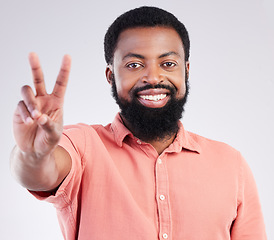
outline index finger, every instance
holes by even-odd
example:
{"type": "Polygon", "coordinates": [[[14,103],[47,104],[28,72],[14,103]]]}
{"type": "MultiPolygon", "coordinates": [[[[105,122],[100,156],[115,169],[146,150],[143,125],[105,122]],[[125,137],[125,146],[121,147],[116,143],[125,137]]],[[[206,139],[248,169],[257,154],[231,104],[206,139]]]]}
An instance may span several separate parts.
{"type": "Polygon", "coordinates": [[[43,73],[40,64],[39,59],[37,54],[33,52],[32,51],[29,55],[29,60],[32,71],[34,86],[36,90],[36,94],[39,96],[42,96],[46,94],[46,92],[44,80],[43,73]]]}
{"type": "Polygon", "coordinates": [[[60,70],[54,87],[53,92],[52,94],[59,98],[63,98],[64,97],[68,81],[71,65],[71,58],[69,55],[65,55],[63,58],[60,70]]]}

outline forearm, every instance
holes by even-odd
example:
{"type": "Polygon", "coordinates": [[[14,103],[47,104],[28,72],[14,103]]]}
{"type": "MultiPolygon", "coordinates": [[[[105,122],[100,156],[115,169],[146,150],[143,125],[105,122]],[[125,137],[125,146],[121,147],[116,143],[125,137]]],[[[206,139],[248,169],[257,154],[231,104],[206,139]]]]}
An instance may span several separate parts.
{"type": "Polygon", "coordinates": [[[39,157],[34,154],[27,154],[23,152],[16,146],[15,146],[11,154],[10,160],[11,168],[12,173],[18,182],[24,187],[30,190],[39,191],[46,191],[51,190],[57,187],[58,182],[59,174],[58,168],[55,159],[54,152],[46,156],[39,157]]]}

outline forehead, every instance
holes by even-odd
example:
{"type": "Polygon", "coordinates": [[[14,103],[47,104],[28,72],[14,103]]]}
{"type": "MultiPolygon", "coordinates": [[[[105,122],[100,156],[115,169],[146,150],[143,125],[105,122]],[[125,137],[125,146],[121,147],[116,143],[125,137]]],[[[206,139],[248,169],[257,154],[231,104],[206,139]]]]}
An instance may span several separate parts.
{"type": "Polygon", "coordinates": [[[135,53],[147,55],[159,54],[160,55],[164,53],[172,51],[178,53],[182,57],[184,57],[184,53],[183,44],[181,39],[178,33],[172,28],[166,27],[162,27],[156,26],[158,27],[143,27],[131,28],[126,30],[121,33],[118,39],[117,46],[114,53],[114,59],[117,55],[121,56],[125,55],[129,53],[135,53]]]}

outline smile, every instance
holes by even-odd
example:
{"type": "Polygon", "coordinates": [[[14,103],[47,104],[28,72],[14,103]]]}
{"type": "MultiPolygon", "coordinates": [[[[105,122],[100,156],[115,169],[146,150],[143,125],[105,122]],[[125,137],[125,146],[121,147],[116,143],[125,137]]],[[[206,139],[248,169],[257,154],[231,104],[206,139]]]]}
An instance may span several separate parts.
{"type": "Polygon", "coordinates": [[[167,94],[158,94],[156,95],[140,95],[139,97],[145,100],[154,101],[158,101],[163,99],[167,97],[167,94]]]}
{"type": "Polygon", "coordinates": [[[146,107],[151,108],[160,108],[164,107],[170,98],[170,95],[168,90],[167,89],[159,88],[155,88],[153,89],[149,89],[141,91],[138,94],[138,99],[141,104],[146,107]]]}

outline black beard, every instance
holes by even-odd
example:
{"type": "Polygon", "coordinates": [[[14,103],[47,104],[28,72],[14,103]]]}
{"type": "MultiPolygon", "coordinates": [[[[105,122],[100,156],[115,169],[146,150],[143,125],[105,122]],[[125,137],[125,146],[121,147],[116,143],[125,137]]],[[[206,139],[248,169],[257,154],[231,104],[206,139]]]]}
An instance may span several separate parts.
{"type": "Polygon", "coordinates": [[[134,91],[132,95],[132,101],[130,102],[118,96],[115,80],[114,76],[112,76],[112,94],[116,102],[119,106],[121,111],[121,115],[130,125],[130,129],[135,136],[143,141],[160,140],[171,137],[176,134],[179,128],[178,123],[181,118],[184,111],[184,107],[187,101],[189,90],[189,84],[186,78],[186,91],[184,97],[180,99],[176,99],[176,88],[160,84],[154,85],[146,85],[145,87],[139,88],[134,91]],[[170,92],[170,99],[164,107],[160,108],[149,108],[144,106],[138,101],[137,96],[137,92],[152,88],[167,88],[170,92]]]}

